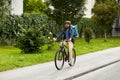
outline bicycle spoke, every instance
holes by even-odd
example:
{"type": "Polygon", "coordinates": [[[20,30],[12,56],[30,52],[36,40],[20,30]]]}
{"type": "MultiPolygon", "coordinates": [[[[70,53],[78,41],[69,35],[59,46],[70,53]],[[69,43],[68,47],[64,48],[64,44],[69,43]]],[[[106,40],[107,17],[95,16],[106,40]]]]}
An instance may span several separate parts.
{"type": "Polygon", "coordinates": [[[64,57],[62,52],[60,50],[58,51],[57,52],[55,56],[55,65],[58,70],[62,69],[62,68],[64,64],[64,58],[62,57],[64,57]]]}

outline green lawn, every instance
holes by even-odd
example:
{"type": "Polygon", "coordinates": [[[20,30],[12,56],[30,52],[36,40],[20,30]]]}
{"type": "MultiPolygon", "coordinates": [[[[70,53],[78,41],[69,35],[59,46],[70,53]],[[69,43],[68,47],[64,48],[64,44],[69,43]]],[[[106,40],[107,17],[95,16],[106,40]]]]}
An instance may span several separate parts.
{"type": "MultiPolygon", "coordinates": [[[[53,44],[57,46],[54,46],[52,50],[46,50],[46,46],[44,46],[42,51],[41,53],[31,54],[26,54],[20,53],[22,52],[18,49],[10,46],[1,47],[0,50],[0,71],[3,71],[16,68],[26,66],[37,64],[46,62],[51,61],[54,59],[54,55],[56,51],[59,47],[59,43],[55,43],[53,44]]],[[[89,44],[88,44],[82,39],[77,39],[75,43],[75,48],[78,56],[79,55],[85,54],[87,53],[94,52],[96,51],[105,49],[113,47],[120,46],[120,38],[110,38],[109,37],[108,42],[104,42],[104,40],[102,39],[92,39],[91,43],[89,44]]]]}

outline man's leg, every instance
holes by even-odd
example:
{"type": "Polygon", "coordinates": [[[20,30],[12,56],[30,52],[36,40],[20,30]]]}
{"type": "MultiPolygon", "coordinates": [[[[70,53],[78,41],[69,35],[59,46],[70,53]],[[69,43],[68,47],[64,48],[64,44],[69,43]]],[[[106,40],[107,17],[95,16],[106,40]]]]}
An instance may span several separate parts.
{"type": "Polygon", "coordinates": [[[69,60],[72,60],[73,53],[72,55],[73,48],[73,44],[70,40],[70,42],[68,42],[69,50],[69,60]]]}
{"type": "MultiPolygon", "coordinates": [[[[63,41],[63,45],[66,46],[67,46],[67,42],[65,41],[63,41]]],[[[62,42],[59,44],[62,45],[62,42]]]]}
{"type": "MultiPolygon", "coordinates": [[[[66,46],[68,46],[68,42],[65,41],[63,42],[64,46],[68,47],[66,46]]],[[[66,52],[65,56],[66,54],[65,59],[66,62],[68,60],[68,56],[66,52]]]]}
{"type": "Polygon", "coordinates": [[[63,42],[64,46],[67,46],[67,42],[65,41],[63,42]]]}

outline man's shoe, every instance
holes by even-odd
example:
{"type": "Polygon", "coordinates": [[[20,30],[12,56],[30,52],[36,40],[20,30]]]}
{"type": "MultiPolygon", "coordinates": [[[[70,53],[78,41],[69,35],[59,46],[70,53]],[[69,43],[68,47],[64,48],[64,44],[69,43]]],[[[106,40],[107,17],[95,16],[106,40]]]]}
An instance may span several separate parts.
{"type": "Polygon", "coordinates": [[[72,65],[72,60],[69,60],[68,64],[71,65],[72,65]]]}
{"type": "Polygon", "coordinates": [[[65,57],[65,61],[69,60],[67,59],[69,58],[65,57]]]}

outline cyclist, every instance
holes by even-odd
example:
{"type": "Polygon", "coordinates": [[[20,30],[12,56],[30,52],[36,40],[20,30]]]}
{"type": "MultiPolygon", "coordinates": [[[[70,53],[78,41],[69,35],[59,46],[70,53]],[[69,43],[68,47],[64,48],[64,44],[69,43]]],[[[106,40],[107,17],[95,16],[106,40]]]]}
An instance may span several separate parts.
{"type": "Polygon", "coordinates": [[[66,46],[68,46],[69,50],[69,63],[70,65],[72,61],[72,57],[73,43],[74,41],[73,36],[73,32],[71,28],[71,21],[65,21],[65,27],[60,33],[57,37],[58,38],[53,38],[54,41],[56,41],[63,35],[64,36],[64,40],[63,44],[66,46]]]}

